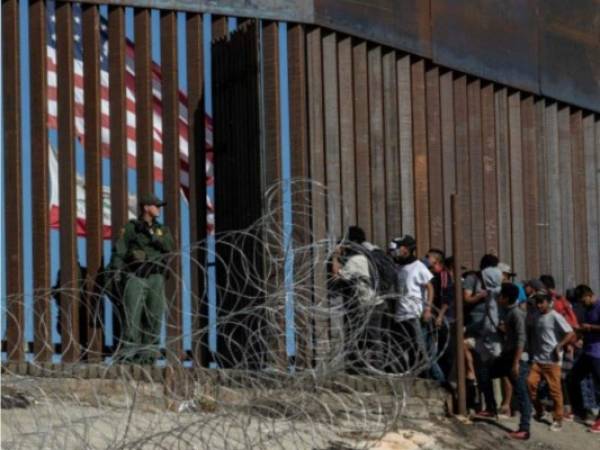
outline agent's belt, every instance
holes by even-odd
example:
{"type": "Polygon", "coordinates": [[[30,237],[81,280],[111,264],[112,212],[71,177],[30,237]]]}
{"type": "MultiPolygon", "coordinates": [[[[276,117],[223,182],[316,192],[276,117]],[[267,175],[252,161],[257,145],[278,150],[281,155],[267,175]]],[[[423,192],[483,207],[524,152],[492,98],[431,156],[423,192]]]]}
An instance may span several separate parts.
{"type": "Polygon", "coordinates": [[[157,274],[164,274],[164,267],[158,264],[154,263],[145,263],[130,267],[129,272],[140,278],[146,278],[152,275],[157,274]]]}

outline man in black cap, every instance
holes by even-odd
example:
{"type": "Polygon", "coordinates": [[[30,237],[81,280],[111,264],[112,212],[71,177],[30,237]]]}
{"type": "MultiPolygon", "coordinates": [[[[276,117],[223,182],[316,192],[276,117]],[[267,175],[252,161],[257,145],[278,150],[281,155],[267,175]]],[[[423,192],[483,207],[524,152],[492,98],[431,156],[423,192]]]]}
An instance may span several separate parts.
{"type": "Polygon", "coordinates": [[[110,268],[115,274],[116,279],[123,278],[124,285],[123,300],[125,315],[125,329],[123,355],[123,360],[141,363],[153,363],[159,354],[158,347],[161,323],[166,304],[165,293],[165,274],[168,254],[174,250],[175,245],[171,232],[156,219],[160,216],[160,208],[166,204],[153,194],[142,196],[140,203],[140,216],[136,219],[129,221],[121,231],[120,235],[114,246],[111,259],[110,268]]]}

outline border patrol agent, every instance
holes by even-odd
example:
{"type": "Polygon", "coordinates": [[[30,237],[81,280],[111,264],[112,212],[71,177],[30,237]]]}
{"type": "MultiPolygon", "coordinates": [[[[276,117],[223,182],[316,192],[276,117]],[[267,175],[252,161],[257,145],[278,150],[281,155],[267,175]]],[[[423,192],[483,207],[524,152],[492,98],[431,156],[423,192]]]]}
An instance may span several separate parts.
{"type": "Polygon", "coordinates": [[[158,347],[162,318],[166,307],[165,286],[165,274],[168,262],[168,254],[174,250],[175,244],[171,233],[167,227],[159,223],[157,219],[160,215],[160,208],[166,204],[154,195],[147,195],[140,200],[140,216],[136,219],[129,221],[122,230],[119,238],[114,245],[110,267],[115,273],[116,283],[124,282],[123,301],[125,316],[125,335],[122,359],[127,361],[152,364],[159,355],[158,347]]]}

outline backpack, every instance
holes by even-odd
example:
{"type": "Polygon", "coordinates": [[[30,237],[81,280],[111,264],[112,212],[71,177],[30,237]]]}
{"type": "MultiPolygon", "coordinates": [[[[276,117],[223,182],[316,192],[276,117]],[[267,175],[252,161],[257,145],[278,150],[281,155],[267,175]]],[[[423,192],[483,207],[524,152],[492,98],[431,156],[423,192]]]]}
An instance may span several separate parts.
{"type": "Polygon", "coordinates": [[[395,264],[391,257],[385,253],[381,248],[375,248],[369,251],[369,256],[376,270],[373,278],[374,280],[374,285],[377,295],[381,297],[388,296],[391,294],[395,294],[398,292],[397,275],[395,264]]]}

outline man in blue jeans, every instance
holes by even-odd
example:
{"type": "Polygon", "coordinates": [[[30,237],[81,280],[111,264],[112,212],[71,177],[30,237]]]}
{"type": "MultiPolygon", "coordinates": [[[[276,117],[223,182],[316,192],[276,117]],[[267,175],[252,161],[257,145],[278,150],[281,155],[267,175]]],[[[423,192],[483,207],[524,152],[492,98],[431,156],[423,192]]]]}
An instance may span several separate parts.
{"type": "Polygon", "coordinates": [[[526,313],[523,309],[518,307],[519,287],[511,283],[503,283],[500,294],[498,304],[507,311],[503,323],[499,326],[504,336],[503,349],[501,355],[493,362],[491,370],[491,378],[508,376],[516,395],[521,416],[518,430],[510,433],[511,438],[519,440],[527,440],[530,436],[530,426],[531,406],[527,386],[527,379],[529,371],[528,358],[526,350],[527,341],[526,324],[526,313]]]}

